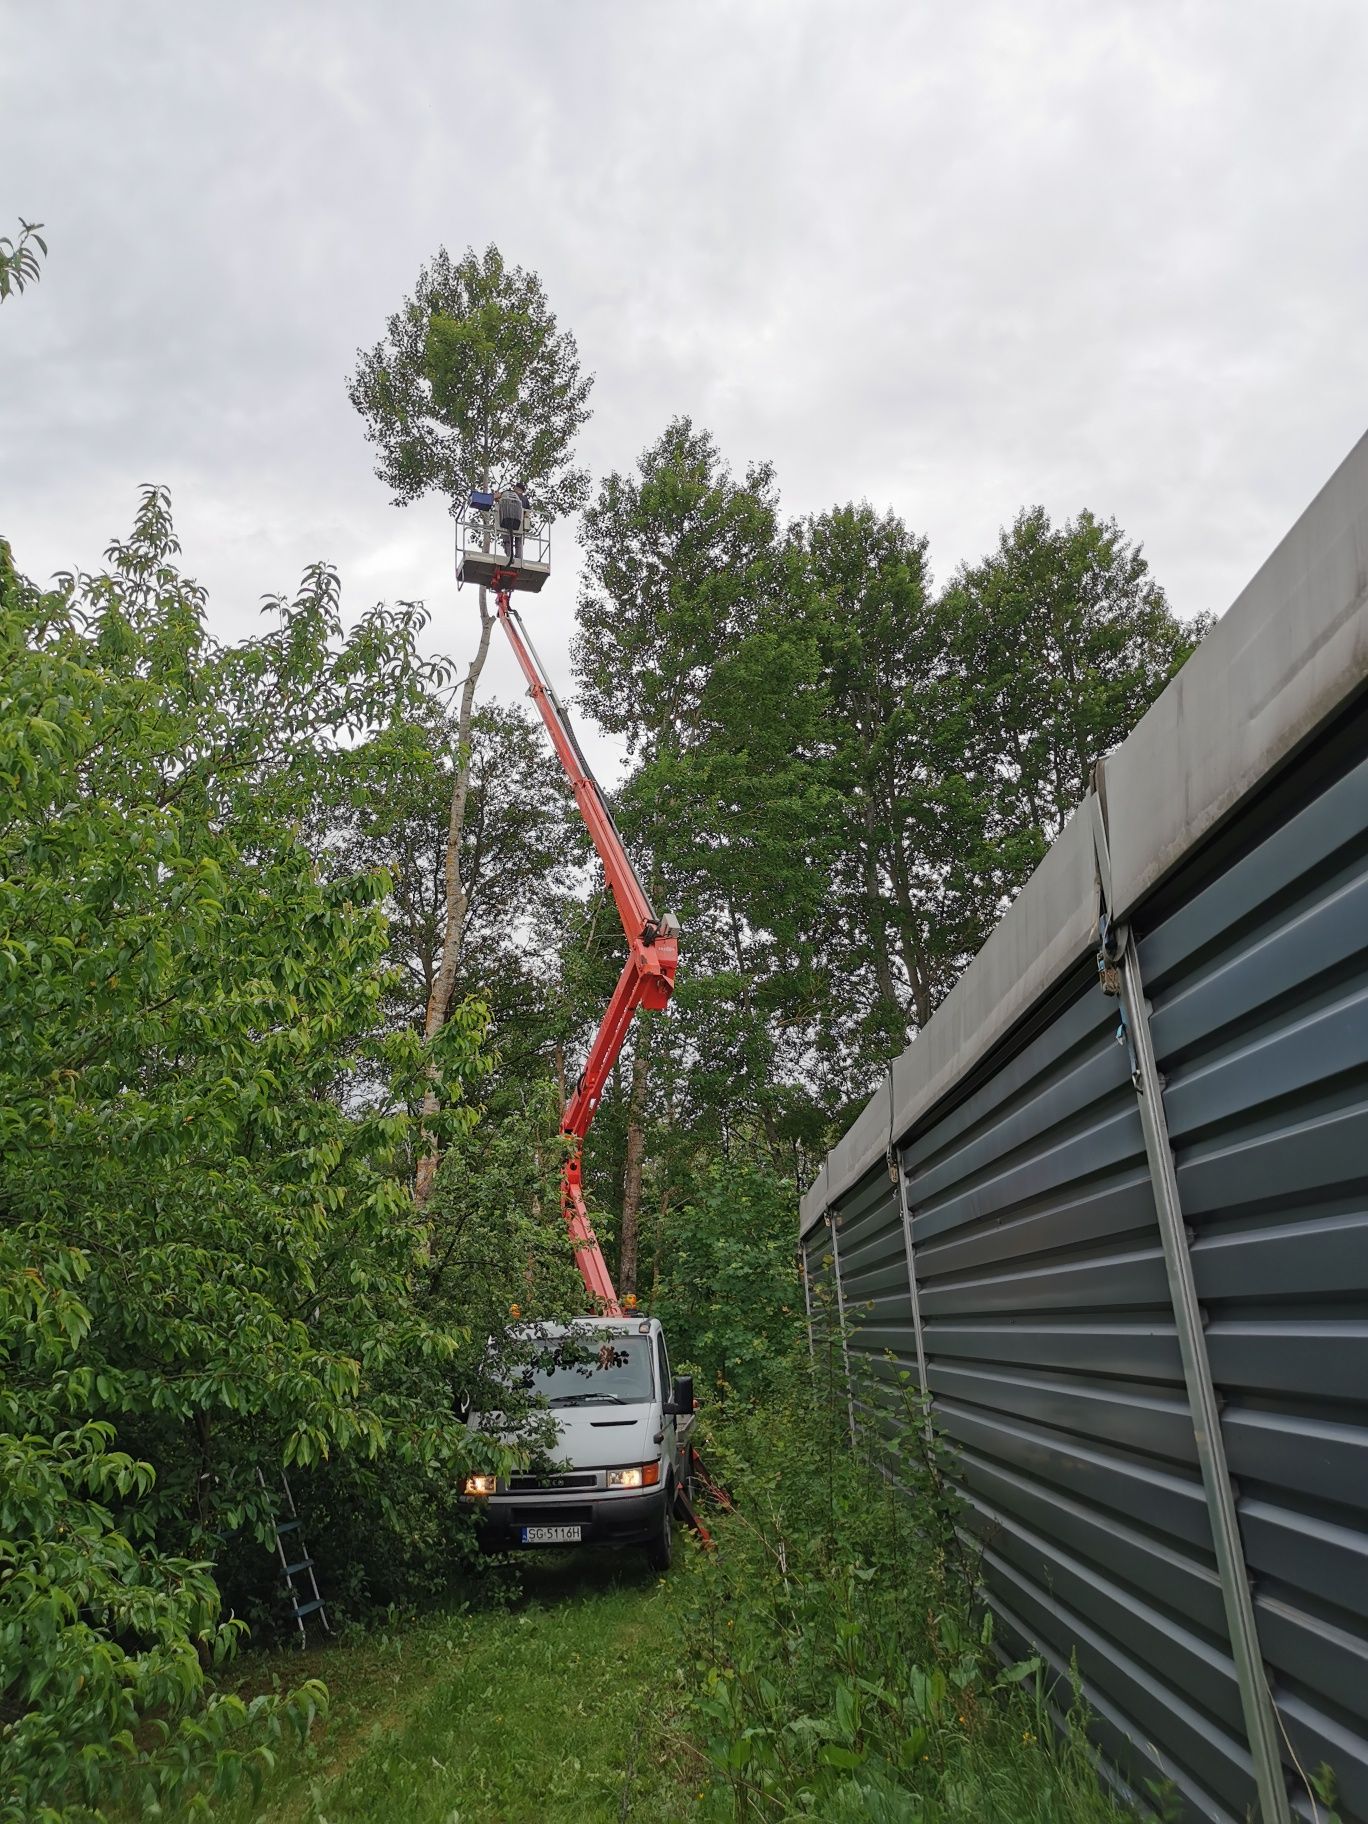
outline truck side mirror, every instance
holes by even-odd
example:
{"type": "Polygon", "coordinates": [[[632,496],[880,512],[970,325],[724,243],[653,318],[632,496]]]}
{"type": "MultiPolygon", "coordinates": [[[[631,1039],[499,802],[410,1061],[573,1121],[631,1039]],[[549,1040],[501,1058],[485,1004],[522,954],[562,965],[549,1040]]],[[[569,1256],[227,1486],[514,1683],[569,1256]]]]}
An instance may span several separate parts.
{"type": "Polygon", "coordinates": [[[692,1375],[675,1376],[669,1407],[670,1412],[675,1416],[693,1415],[694,1407],[694,1392],[692,1375]]]}

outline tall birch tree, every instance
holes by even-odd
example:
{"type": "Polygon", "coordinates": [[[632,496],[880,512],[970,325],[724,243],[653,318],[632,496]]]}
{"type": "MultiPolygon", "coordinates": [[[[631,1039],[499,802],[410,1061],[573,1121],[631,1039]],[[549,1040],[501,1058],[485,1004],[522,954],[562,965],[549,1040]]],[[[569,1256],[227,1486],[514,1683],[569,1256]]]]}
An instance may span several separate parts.
{"type": "MultiPolygon", "coordinates": [[[[457,261],[442,247],[420,271],[413,292],[388,320],[384,338],[359,356],[347,389],[376,453],[375,472],[394,492],[394,505],[405,506],[432,492],[444,496],[458,512],[471,492],[527,481],[539,510],[552,517],[576,510],[588,496],[588,474],[573,463],[573,440],[588,417],[592,377],[582,372],[575,336],[559,327],[537,273],[508,265],[493,243],[481,255],[470,249],[457,261]]],[[[424,1032],[429,1043],[444,1025],[456,986],[469,913],[469,884],[462,876],[461,853],[471,781],[471,736],[476,688],[487,658],[495,613],[479,588],[477,645],[460,687],[456,720],[456,752],[444,856],[444,933],[425,1013],[424,1032]]],[[[440,1157],[434,1143],[420,1157],[415,1188],[420,1206],[426,1202],[440,1157]]],[[[436,1090],[430,1087],[425,1100],[425,1119],[437,1113],[436,1090]]]]}

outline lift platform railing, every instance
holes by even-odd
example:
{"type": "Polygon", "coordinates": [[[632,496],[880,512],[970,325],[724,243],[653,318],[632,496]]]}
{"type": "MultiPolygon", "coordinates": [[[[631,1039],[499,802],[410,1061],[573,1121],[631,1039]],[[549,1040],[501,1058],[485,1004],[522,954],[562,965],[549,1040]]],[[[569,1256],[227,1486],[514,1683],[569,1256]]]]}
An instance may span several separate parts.
{"type": "Polygon", "coordinates": [[[539,591],[550,573],[550,526],[544,515],[525,508],[520,531],[510,532],[500,526],[498,503],[486,508],[470,505],[454,509],[456,574],[458,583],[468,582],[489,587],[539,591]]]}

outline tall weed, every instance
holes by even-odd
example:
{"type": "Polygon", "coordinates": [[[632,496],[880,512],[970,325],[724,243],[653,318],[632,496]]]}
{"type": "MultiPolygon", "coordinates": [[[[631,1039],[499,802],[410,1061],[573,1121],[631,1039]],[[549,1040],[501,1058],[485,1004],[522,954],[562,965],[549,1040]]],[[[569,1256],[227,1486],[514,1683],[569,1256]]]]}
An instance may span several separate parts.
{"type": "Polygon", "coordinates": [[[957,1502],[915,1389],[890,1366],[883,1378],[877,1443],[870,1388],[860,1394],[861,1427],[852,1443],[842,1377],[825,1358],[783,1400],[760,1407],[730,1402],[705,1425],[709,1469],[731,1494],[731,1508],[709,1517],[717,1549],[692,1554],[676,1595],[685,1644],[685,1711],[690,1755],[697,1761],[700,1816],[741,1820],[869,1820],[876,1824],[1118,1824],[1124,1817],[1098,1777],[1076,1705],[1061,1731],[1050,1718],[1037,1660],[1005,1665],[993,1648],[990,1617],[977,1601],[976,1563],[956,1533],[957,1502]]]}

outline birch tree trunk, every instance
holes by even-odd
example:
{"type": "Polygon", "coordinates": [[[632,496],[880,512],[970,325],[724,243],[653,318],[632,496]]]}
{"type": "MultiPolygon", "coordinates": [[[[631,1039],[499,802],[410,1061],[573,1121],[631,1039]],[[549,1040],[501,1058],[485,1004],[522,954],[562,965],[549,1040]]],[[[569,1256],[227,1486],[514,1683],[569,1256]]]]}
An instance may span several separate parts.
{"type": "MultiPolygon", "coordinates": [[[[462,686],[458,718],[458,749],[444,861],[445,925],[441,957],[425,1012],[424,1037],[429,1044],[440,1031],[448,1015],[463,946],[470,895],[460,873],[460,853],[471,774],[471,728],[476,687],[487,657],[495,615],[488,610],[486,589],[479,590],[480,639],[462,686]]],[[[420,1211],[426,1207],[440,1158],[436,1143],[425,1137],[415,1179],[415,1199],[420,1211]]],[[[422,1113],[425,1123],[438,1109],[435,1088],[429,1086],[424,1096],[422,1113]]]]}
{"type": "Polygon", "coordinates": [[[889,930],[878,874],[878,833],[874,805],[866,790],[862,805],[863,839],[860,845],[863,880],[867,909],[867,922],[878,992],[881,998],[898,1016],[903,1038],[906,1039],[906,1024],[893,976],[889,950],[889,930]]]}
{"type": "Polygon", "coordinates": [[[929,1022],[932,1013],[931,988],[924,949],[919,935],[919,919],[912,899],[910,870],[906,855],[900,843],[895,839],[891,846],[890,873],[896,902],[900,912],[900,945],[913,1001],[913,1014],[918,1032],[929,1022]]]}

